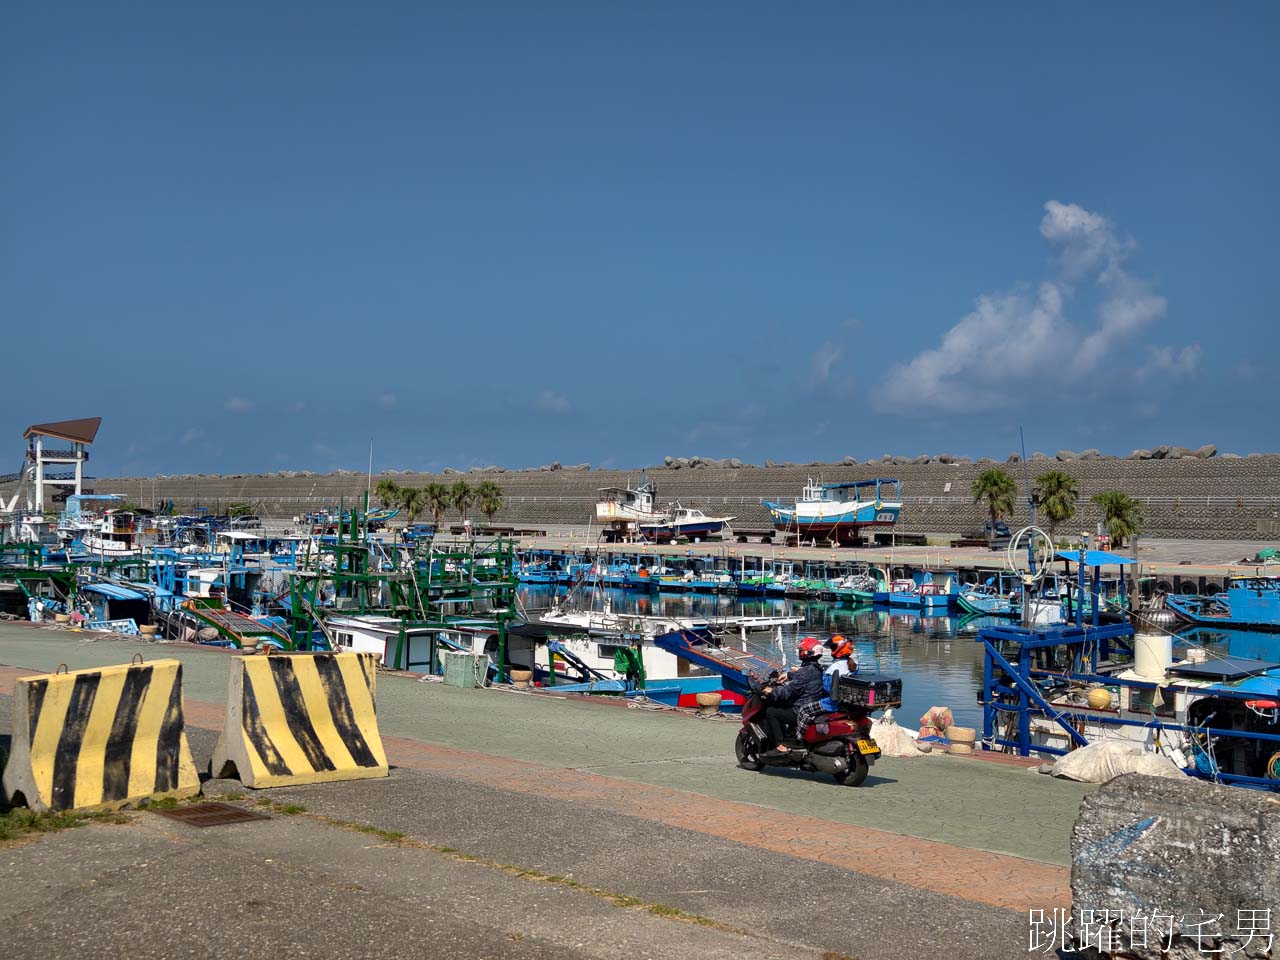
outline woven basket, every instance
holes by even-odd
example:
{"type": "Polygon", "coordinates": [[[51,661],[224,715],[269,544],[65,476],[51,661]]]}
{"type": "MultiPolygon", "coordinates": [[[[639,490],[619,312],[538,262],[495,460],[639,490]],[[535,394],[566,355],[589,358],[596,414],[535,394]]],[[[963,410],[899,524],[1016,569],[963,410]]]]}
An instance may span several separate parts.
{"type": "Polygon", "coordinates": [[[971,744],[952,742],[949,748],[949,753],[955,755],[967,755],[973,753],[973,745],[971,744]]]}
{"type": "Polygon", "coordinates": [[[695,694],[695,701],[698,707],[718,707],[722,702],[722,694],[718,692],[700,692],[695,694]]]}
{"type": "Polygon", "coordinates": [[[959,743],[972,746],[976,741],[976,730],[972,728],[958,726],[954,726],[949,728],[946,735],[948,740],[953,744],[959,743]]]}

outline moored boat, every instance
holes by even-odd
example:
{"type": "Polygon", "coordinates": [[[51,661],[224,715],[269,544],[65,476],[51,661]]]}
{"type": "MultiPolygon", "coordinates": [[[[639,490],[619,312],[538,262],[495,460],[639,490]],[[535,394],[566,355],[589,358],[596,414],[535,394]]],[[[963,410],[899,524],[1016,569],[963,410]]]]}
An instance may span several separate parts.
{"type": "Polygon", "coordinates": [[[763,504],[769,512],[778,531],[796,535],[799,539],[850,543],[858,540],[863,527],[891,527],[897,522],[901,509],[901,483],[898,479],[878,478],[869,480],[827,484],[810,479],[801,496],[791,503],[763,500],[763,504]]]}

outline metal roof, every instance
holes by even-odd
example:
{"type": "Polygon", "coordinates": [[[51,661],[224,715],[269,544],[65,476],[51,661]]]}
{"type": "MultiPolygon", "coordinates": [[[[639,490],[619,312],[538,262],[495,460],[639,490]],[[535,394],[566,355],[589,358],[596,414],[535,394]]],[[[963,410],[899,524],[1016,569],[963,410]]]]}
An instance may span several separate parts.
{"type": "MultiPolygon", "coordinates": [[[[1092,567],[1111,565],[1129,565],[1137,562],[1135,558],[1120,555],[1106,551],[1096,550],[1086,550],[1084,554],[1084,565],[1092,567]]],[[[1056,557],[1072,562],[1080,562],[1080,551],[1059,551],[1056,557]]]]}
{"type": "Polygon", "coordinates": [[[38,435],[47,436],[71,442],[90,444],[94,441],[101,424],[102,417],[94,417],[37,424],[28,427],[24,433],[23,440],[38,435]]]}
{"type": "Polygon", "coordinates": [[[113,584],[96,582],[80,586],[81,591],[97,593],[111,599],[122,600],[147,600],[146,595],[134,590],[113,584]]]}

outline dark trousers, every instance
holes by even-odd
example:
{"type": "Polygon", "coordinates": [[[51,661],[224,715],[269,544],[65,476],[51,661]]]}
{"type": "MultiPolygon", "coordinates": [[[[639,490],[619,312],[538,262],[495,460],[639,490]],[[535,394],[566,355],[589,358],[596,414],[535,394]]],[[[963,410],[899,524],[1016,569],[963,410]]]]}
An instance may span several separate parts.
{"type": "Polygon", "coordinates": [[[772,745],[776,746],[787,739],[796,722],[796,713],[793,708],[786,706],[770,706],[766,709],[765,723],[772,745]]]}

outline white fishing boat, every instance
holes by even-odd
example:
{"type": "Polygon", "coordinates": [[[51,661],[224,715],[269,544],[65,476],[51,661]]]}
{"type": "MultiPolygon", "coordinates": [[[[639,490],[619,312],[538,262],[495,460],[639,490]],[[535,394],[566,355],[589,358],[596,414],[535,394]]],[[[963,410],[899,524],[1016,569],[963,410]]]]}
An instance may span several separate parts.
{"type": "Polygon", "coordinates": [[[761,501],[772,517],[776,530],[808,539],[847,542],[857,539],[862,528],[875,526],[890,527],[897,522],[902,506],[900,480],[884,478],[840,483],[822,483],[811,478],[803,489],[801,496],[791,503],[779,501],[761,501]]]}
{"type": "Polygon", "coordinates": [[[616,487],[601,488],[597,491],[601,496],[596,505],[595,517],[598,521],[611,524],[661,523],[665,515],[655,506],[656,486],[645,478],[642,473],[641,484],[634,489],[629,487],[620,488],[616,487]]]}
{"type": "Polygon", "coordinates": [[[705,538],[722,532],[726,525],[735,520],[735,516],[709,517],[702,510],[684,507],[677,502],[668,506],[661,520],[654,522],[642,522],[638,524],[639,532],[648,539],[659,540],[689,539],[697,542],[705,538]]]}

